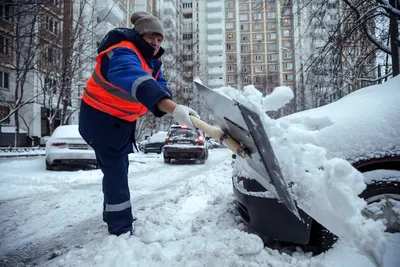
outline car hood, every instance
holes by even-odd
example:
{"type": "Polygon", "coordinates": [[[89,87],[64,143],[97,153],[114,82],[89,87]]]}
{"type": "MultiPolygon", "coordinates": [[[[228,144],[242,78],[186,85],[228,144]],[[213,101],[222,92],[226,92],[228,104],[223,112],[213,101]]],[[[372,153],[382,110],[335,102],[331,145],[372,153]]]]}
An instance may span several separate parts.
{"type": "Polygon", "coordinates": [[[346,159],[351,162],[355,162],[372,158],[378,158],[386,156],[400,155],[400,75],[383,84],[367,87],[354,92],[335,102],[321,107],[285,116],[278,120],[281,127],[293,132],[292,139],[297,137],[302,140],[306,136],[309,143],[326,148],[329,155],[333,157],[338,157],[346,159]],[[304,131],[304,136],[300,135],[304,131]]]}

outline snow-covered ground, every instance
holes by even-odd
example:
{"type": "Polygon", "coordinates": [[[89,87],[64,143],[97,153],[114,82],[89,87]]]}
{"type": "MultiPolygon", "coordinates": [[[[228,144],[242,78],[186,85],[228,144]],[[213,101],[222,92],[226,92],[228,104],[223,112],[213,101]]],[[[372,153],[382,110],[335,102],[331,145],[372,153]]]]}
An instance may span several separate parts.
{"type": "MultiPolygon", "coordinates": [[[[290,256],[268,248],[264,248],[260,237],[247,233],[234,210],[231,177],[231,153],[225,149],[210,150],[209,158],[205,165],[197,164],[163,163],[162,156],[155,154],[145,155],[141,153],[131,155],[129,178],[132,202],[136,218],[134,236],[125,235],[118,237],[108,235],[102,216],[101,170],[45,172],[44,157],[0,160],[0,266],[183,266],[187,267],[208,266],[313,266],[317,267],[330,266],[346,267],[361,266],[365,267],[374,266],[370,260],[355,249],[339,241],[332,249],[323,254],[313,257],[309,254],[299,251],[290,256]]],[[[400,234],[386,234],[388,244],[383,262],[385,267],[397,267],[400,262],[400,234]]]]}

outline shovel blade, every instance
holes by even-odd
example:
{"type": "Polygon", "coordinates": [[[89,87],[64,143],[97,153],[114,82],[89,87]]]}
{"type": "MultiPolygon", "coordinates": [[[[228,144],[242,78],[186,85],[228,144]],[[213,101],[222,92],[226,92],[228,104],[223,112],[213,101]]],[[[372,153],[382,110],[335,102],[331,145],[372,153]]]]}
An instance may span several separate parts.
{"type": "Polygon", "coordinates": [[[213,114],[217,123],[223,132],[231,137],[247,149],[250,157],[243,160],[254,176],[254,177],[266,190],[275,192],[287,208],[298,218],[302,220],[289,188],[283,176],[278,162],[262,123],[261,116],[240,103],[225,96],[195,81],[198,91],[203,97],[213,114]]]}

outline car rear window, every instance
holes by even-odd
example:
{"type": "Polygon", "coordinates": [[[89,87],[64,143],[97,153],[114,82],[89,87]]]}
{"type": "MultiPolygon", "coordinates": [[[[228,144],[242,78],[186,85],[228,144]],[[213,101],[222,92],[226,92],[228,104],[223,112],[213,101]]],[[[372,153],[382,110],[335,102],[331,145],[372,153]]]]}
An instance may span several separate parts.
{"type": "Polygon", "coordinates": [[[169,135],[171,137],[175,137],[179,136],[187,138],[189,138],[197,135],[193,130],[187,129],[172,129],[169,135]]]}

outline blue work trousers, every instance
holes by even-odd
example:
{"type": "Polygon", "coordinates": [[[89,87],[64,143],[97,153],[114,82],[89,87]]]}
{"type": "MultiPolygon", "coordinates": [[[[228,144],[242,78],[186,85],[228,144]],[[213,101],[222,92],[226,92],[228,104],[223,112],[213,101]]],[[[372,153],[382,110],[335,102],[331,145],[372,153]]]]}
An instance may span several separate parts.
{"type": "Polygon", "coordinates": [[[104,197],[103,209],[104,207],[103,220],[107,223],[109,233],[118,235],[132,230],[133,219],[128,182],[128,169],[129,165],[128,154],[133,152],[131,137],[135,130],[135,123],[122,120],[100,111],[90,106],[82,101],[80,110],[79,127],[80,133],[84,139],[94,150],[96,154],[98,164],[103,174],[102,186],[104,197]]]}

